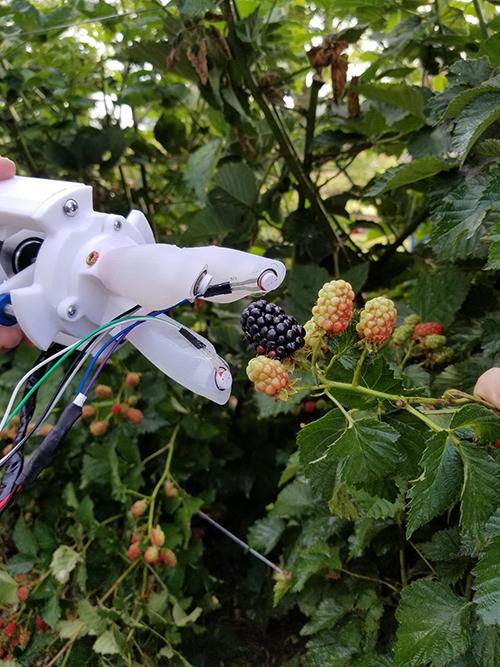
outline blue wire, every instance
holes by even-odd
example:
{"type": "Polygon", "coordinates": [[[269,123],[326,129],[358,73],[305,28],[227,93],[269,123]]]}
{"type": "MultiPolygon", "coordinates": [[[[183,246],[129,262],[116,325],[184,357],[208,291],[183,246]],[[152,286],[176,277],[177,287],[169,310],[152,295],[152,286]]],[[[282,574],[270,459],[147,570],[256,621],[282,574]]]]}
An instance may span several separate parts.
{"type": "MultiPolygon", "coordinates": [[[[97,352],[94,356],[81,380],[77,390],[76,395],[80,394],[84,390],[86,383],[90,376],[99,358],[104,351],[117,340],[122,337],[125,338],[128,333],[138,326],[144,323],[144,321],[136,321],[110,338],[97,352]]],[[[152,311],[146,315],[149,317],[156,317],[182,305],[189,302],[190,298],[187,298],[165,309],[157,311],[152,311]]]]}

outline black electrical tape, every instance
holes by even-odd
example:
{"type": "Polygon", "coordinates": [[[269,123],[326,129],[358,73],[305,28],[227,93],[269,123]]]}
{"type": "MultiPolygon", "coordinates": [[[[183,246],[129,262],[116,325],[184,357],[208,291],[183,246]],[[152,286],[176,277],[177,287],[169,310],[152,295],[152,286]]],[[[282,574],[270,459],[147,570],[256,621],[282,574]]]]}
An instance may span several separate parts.
{"type": "Polygon", "coordinates": [[[202,296],[202,298],[209,298],[215,296],[228,294],[232,294],[232,288],[230,282],[226,282],[211,286],[210,285],[202,296]]]}
{"type": "Polygon", "coordinates": [[[25,468],[17,481],[17,485],[23,487],[34,481],[41,471],[50,465],[58,449],[67,433],[81,416],[82,412],[82,407],[72,402],[63,412],[57,423],[33,454],[29,461],[25,464],[25,468]]]}

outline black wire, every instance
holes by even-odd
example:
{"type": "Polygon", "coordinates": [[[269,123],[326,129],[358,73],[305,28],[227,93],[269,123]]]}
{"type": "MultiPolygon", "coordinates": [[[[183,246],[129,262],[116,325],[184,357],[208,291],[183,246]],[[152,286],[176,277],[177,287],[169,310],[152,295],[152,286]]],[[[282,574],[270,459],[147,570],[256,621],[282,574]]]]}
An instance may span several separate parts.
{"type": "MultiPolygon", "coordinates": [[[[17,436],[11,453],[1,466],[6,466],[17,453],[22,450],[28,441],[34,434],[50,413],[56,398],[64,385],[80,362],[82,358],[92,346],[101,334],[101,331],[92,337],[78,354],[64,375],[58,386],[52,395],[43,413],[38,419],[31,431],[26,436],[26,431],[32,416],[33,412],[27,422],[21,438],[17,436]]],[[[140,306],[136,305],[119,315],[113,319],[118,319],[126,316],[136,311],[140,306]]],[[[38,363],[48,356],[40,357],[38,363]]],[[[1,498],[1,482],[0,484],[0,500],[1,498]]],[[[24,395],[30,390],[25,389],[24,395]]],[[[29,382],[33,376],[29,377],[28,382],[29,382]]],[[[31,386],[36,383],[37,379],[31,386]]]]}

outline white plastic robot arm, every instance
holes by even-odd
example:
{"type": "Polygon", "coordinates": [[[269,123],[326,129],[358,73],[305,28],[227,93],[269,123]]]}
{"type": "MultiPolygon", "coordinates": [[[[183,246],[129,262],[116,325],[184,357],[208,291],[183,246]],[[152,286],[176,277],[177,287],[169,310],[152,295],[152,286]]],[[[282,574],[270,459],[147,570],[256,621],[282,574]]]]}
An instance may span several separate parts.
{"type": "MultiPolygon", "coordinates": [[[[184,248],[166,244],[156,244],[149,224],[142,213],[133,210],[127,217],[95,212],[92,206],[92,189],[83,184],[18,177],[0,182],[0,264],[6,278],[0,290],[0,320],[8,300],[13,304],[7,315],[13,314],[30,340],[43,350],[56,340],[78,339],[136,305],[144,312],[163,310],[183,300],[201,296],[211,301],[229,302],[254,294],[263,294],[279,286],[286,275],[282,262],[222,247],[184,248]]],[[[219,357],[211,344],[200,336],[168,320],[169,326],[141,324],[126,337],[162,371],[192,391],[221,404],[229,398],[231,378],[227,364],[219,357]]]]}

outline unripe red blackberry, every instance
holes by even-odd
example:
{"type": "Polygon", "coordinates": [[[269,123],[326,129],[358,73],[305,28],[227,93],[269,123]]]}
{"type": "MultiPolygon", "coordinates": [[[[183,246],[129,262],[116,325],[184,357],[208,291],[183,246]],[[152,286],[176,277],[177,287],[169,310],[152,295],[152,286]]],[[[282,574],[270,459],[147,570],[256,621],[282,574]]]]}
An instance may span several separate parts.
{"type": "Polygon", "coordinates": [[[424,322],[416,325],[414,331],[414,337],[417,339],[421,339],[433,334],[441,335],[443,332],[443,327],[440,323],[436,322],[424,322]]]}
{"type": "Polygon", "coordinates": [[[134,518],[137,518],[144,514],[146,510],[148,505],[146,500],[138,500],[133,503],[133,504],[131,508],[131,513],[134,518]]]}
{"type": "Polygon", "coordinates": [[[334,280],[323,285],[318,294],[318,299],[312,311],[313,315],[313,319],[317,326],[329,333],[338,334],[345,330],[348,326],[352,318],[353,312],[353,303],[355,295],[350,284],[343,280],[334,280]]]}
{"type": "Polygon", "coordinates": [[[124,414],[125,418],[130,422],[134,424],[138,424],[142,422],[144,418],[144,415],[140,409],[130,407],[124,414]]]}
{"type": "Polygon", "coordinates": [[[147,563],[153,563],[158,560],[159,552],[158,547],[154,546],[149,546],[146,550],[144,554],[144,561],[147,563]]]}
{"type": "Polygon", "coordinates": [[[82,419],[92,419],[96,414],[96,408],[92,405],[84,405],[82,409],[82,419]]]}
{"type": "Polygon", "coordinates": [[[323,338],[326,334],[325,330],[318,326],[313,318],[312,318],[304,324],[305,336],[304,338],[306,347],[312,348],[319,344],[323,338]]]}
{"type": "Polygon", "coordinates": [[[122,406],[121,404],[114,404],[111,408],[111,413],[114,415],[121,415],[123,411],[122,406]]]}
{"type": "Polygon", "coordinates": [[[140,546],[138,543],[134,543],[129,546],[129,547],[127,551],[127,555],[128,559],[132,561],[135,560],[140,556],[141,552],[140,546]]]}
{"type": "Polygon", "coordinates": [[[95,396],[100,399],[108,399],[112,397],[113,393],[111,386],[100,384],[95,387],[95,396]]]}
{"type": "Polygon", "coordinates": [[[106,420],[101,420],[97,421],[93,421],[90,425],[89,430],[93,436],[98,437],[104,435],[108,431],[109,425],[106,420]]]}
{"type": "Polygon", "coordinates": [[[269,359],[263,356],[258,356],[251,360],[247,367],[247,375],[254,384],[257,392],[265,393],[270,396],[274,396],[278,395],[282,392],[286,393],[291,386],[288,374],[280,361],[276,359],[269,359]]]}
{"type": "Polygon", "coordinates": [[[361,338],[377,346],[382,345],[390,336],[392,332],[396,318],[397,312],[393,302],[387,298],[382,296],[369,300],[366,304],[360,315],[360,321],[356,326],[356,330],[361,338]]]}
{"type": "Polygon", "coordinates": [[[163,531],[160,526],[157,526],[151,530],[150,538],[153,545],[158,547],[162,547],[165,541],[165,535],[163,531]]]}
{"type": "Polygon", "coordinates": [[[19,601],[24,602],[28,597],[29,591],[27,587],[23,585],[18,587],[17,592],[17,597],[19,601]]]}
{"type": "Polygon", "coordinates": [[[241,326],[247,340],[255,349],[259,355],[265,355],[272,359],[282,359],[290,356],[304,346],[305,330],[292,316],[286,314],[284,310],[275,304],[269,303],[262,299],[251,304],[245,308],[241,315],[241,326]]]}
{"type": "Polygon", "coordinates": [[[161,550],[160,555],[163,562],[168,566],[174,568],[177,564],[177,558],[175,554],[171,549],[166,548],[161,550]]]}
{"type": "Polygon", "coordinates": [[[137,387],[139,385],[140,381],[140,375],[134,372],[130,372],[126,375],[125,379],[125,383],[128,387],[133,388],[137,387]]]}

